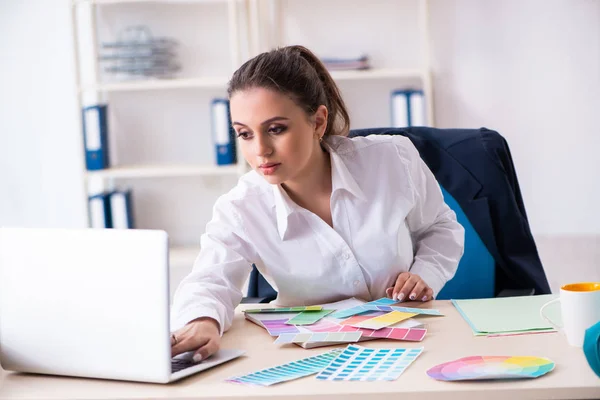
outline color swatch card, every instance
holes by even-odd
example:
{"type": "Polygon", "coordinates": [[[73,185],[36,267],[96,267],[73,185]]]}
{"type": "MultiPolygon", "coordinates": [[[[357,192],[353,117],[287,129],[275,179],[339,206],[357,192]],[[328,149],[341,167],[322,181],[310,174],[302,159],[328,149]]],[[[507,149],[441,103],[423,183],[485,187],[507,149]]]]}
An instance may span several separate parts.
{"type": "Polygon", "coordinates": [[[365,320],[354,325],[353,326],[360,328],[374,329],[375,330],[384,328],[410,318],[416,315],[411,313],[404,313],[396,311],[393,311],[383,315],[365,320]]]}
{"type": "Polygon", "coordinates": [[[407,341],[422,341],[428,330],[420,328],[384,328],[377,330],[362,328],[357,328],[352,326],[344,325],[340,331],[343,332],[350,332],[356,330],[362,331],[362,338],[376,338],[396,340],[407,341]]]}
{"type": "Polygon", "coordinates": [[[334,311],[335,310],[321,310],[317,311],[304,311],[292,318],[287,321],[287,324],[298,325],[311,325],[315,323],[334,311]]]}
{"type": "Polygon", "coordinates": [[[393,348],[385,349],[367,348],[357,345],[350,345],[316,376],[316,379],[322,380],[343,381],[392,381],[397,379],[402,373],[421,353],[423,348],[406,349],[402,348],[393,348]]]}
{"type": "Polygon", "coordinates": [[[335,349],[325,353],[315,356],[302,359],[245,375],[237,377],[233,377],[226,380],[227,382],[256,385],[267,386],[308,376],[317,373],[331,363],[342,351],[341,349],[335,349]]]}
{"type": "Polygon", "coordinates": [[[302,326],[301,329],[310,331],[311,332],[337,332],[341,330],[341,325],[331,320],[327,319],[323,319],[314,324],[306,326],[302,326]]]}
{"type": "Polygon", "coordinates": [[[278,336],[285,333],[299,333],[300,331],[295,325],[291,325],[287,324],[288,318],[283,319],[267,320],[260,321],[271,336],[278,336]]]}
{"type": "Polygon", "coordinates": [[[506,379],[533,378],[539,377],[553,370],[555,365],[551,360],[545,358],[525,356],[516,357],[510,356],[473,356],[459,359],[438,365],[428,370],[427,374],[434,379],[444,381],[506,379]]]}
{"type": "Polygon", "coordinates": [[[334,318],[341,319],[350,317],[354,315],[361,314],[372,310],[364,308],[365,305],[377,307],[378,306],[388,306],[393,304],[397,304],[398,302],[391,299],[385,298],[380,298],[380,299],[370,302],[354,306],[350,308],[344,309],[340,309],[330,316],[334,318]]]}
{"type": "Polygon", "coordinates": [[[330,316],[334,318],[342,319],[357,315],[365,314],[368,311],[381,311],[388,312],[395,311],[408,313],[412,313],[420,315],[435,316],[444,316],[438,309],[431,309],[408,307],[400,307],[398,302],[387,298],[381,298],[381,299],[346,309],[341,309],[330,316]]]}
{"type": "Polygon", "coordinates": [[[390,306],[372,305],[363,305],[362,308],[367,310],[378,311],[386,311],[384,312],[396,311],[408,313],[413,313],[418,315],[437,316],[444,316],[439,310],[435,309],[428,309],[409,307],[390,306]]]}
{"type": "Polygon", "coordinates": [[[359,331],[355,331],[353,332],[329,332],[307,333],[288,333],[282,334],[273,342],[277,344],[298,343],[330,342],[351,343],[359,341],[363,333],[359,331]]]}
{"type": "Polygon", "coordinates": [[[376,317],[381,316],[387,314],[384,312],[377,312],[375,313],[370,313],[367,315],[362,314],[360,315],[355,315],[343,320],[338,324],[342,325],[350,325],[352,326],[365,321],[366,320],[376,317]]]}
{"type": "Polygon", "coordinates": [[[282,313],[297,312],[314,311],[318,311],[322,310],[323,306],[302,306],[298,307],[274,308],[267,308],[249,309],[243,311],[246,313],[282,313]]]}

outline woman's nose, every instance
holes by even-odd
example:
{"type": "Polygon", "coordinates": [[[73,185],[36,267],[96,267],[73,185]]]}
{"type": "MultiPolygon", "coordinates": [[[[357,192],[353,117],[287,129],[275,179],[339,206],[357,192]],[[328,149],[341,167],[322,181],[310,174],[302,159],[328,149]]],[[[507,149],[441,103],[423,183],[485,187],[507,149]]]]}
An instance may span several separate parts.
{"type": "Polygon", "coordinates": [[[255,146],[256,144],[256,152],[257,156],[262,157],[268,156],[273,153],[273,149],[272,145],[271,140],[267,135],[262,135],[260,134],[256,136],[255,146]]]}

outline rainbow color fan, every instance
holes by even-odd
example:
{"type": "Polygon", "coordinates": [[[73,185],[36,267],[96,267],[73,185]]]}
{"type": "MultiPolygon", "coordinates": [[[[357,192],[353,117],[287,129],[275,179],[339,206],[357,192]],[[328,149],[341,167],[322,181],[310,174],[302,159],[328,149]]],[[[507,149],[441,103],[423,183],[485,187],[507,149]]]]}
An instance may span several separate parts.
{"type": "Polygon", "coordinates": [[[445,381],[507,379],[537,378],[553,370],[555,366],[554,362],[545,358],[526,356],[474,356],[463,358],[437,365],[426,372],[433,379],[445,381]]]}

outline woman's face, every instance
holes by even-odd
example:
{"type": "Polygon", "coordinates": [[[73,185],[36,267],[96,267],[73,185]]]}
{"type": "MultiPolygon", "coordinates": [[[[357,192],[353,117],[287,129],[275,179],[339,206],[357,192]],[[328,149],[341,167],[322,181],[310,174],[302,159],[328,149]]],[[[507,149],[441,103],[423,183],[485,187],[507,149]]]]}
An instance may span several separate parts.
{"type": "Polygon", "coordinates": [[[287,96],[277,92],[261,88],[253,88],[247,90],[234,93],[230,100],[230,106],[232,122],[238,138],[239,149],[250,166],[259,173],[271,184],[279,184],[299,178],[314,166],[321,150],[319,139],[324,134],[327,118],[327,109],[322,105],[311,118],[287,96]]]}

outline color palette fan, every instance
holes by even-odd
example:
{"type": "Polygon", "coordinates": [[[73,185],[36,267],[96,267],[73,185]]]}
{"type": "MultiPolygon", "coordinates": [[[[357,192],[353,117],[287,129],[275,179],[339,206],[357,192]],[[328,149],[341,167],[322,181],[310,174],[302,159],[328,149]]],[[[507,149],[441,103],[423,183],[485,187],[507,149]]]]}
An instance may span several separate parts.
{"type": "Polygon", "coordinates": [[[459,359],[438,365],[428,370],[427,374],[431,377],[437,380],[448,381],[472,380],[520,379],[523,378],[537,378],[553,370],[555,365],[551,360],[545,358],[526,356],[473,356],[459,359]]]}

